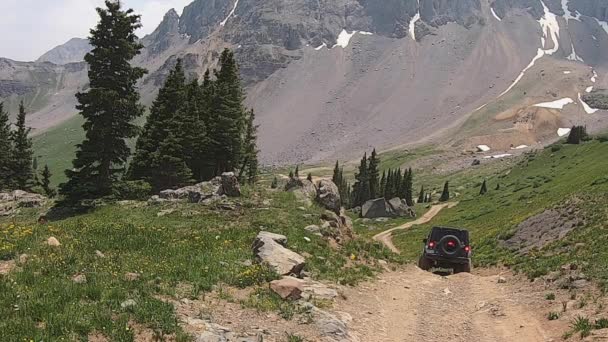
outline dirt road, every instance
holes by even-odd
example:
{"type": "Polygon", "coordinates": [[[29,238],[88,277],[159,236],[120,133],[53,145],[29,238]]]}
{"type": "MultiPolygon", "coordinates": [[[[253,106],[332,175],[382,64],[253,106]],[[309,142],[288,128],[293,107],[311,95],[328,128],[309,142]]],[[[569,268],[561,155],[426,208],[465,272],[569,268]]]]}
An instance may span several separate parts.
{"type": "Polygon", "coordinates": [[[451,208],[458,204],[456,202],[452,202],[450,203],[446,203],[433,206],[422,216],[416,220],[411,222],[406,223],[400,226],[387,230],[374,236],[373,239],[382,243],[385,245],[395,253],[400,253],[400,251],[396,248],[392,242],[392,233],[397,230],[403,230],[411,228],[413,226],[427,223],[431,221],[442,209],[446,208],[451,208]]]}
{"type": "Polygon", "coordinates": [[[524,342],[547,341],[557,336],[551,336],[543,327],[538,314],[531,310],[526,294],[518,293],[516,287],[498,283],[498,276],[485,277],[464,273],[447,277],[423,271],[414,266],[408,266],[400,271],[384,273],[377,281],[352,289],[348,289],[345,294],[348,299],[339,303],[336,310],[348,313],[352,318],[350,325],[352,333],[361,341],[388,342],[422,341],[429,342],[437,341],[524,342]]]}

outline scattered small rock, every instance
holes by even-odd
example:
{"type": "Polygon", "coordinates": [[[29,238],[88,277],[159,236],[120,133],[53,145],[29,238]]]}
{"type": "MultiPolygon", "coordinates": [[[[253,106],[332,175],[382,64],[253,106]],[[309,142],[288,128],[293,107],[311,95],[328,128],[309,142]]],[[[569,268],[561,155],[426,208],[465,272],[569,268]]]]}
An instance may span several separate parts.
{"type": "Polygon", "coordinates": [[[137,303],[136,301],[132,299],[127,299],[129,300],[126,300],[120,304],[121,308],[125,309],[128,308],[134,307],[138,304],[137,303]]]}
{"type": "Polygon", "coordinates": [[[124,278],[126,281],[136,281],[140,278],[140,274],[139,273],[135,273],[129,272],[127,273],[125,273],[124,278]]]}
{"type": "Polygon", "coordinates": [[[61,245],[61,243],[54,237],[49,237],[46,242],[48,246],[54,246],[56,247],[61,245]]]}
{"type": "Polygon", "coordinates": [[[157,213],[157,217],[163,217],[171,214],[175,212],[177,210],[173,209],[164,209],[166,210],[161,210],[161,211],[157,213]]]}
{"type": "Polygon", "coordinates": [[[507,282],[506,278],[502,276],[499,276],[497,281],[499,284],[503,284],[507,282]]]}
{"type": "Polygon", "coordinates": [[[95,254],[98,258],[105,258],[105,254],[98,250],[97,251],[96,249],[95,254]]]}
{"type": "Polygon", "coordinates": [[[77,274],[72,277],[72,281],[77,284],[83,284],[87,283],[87,280],[86,275],[80,273],[78,274],[77,274]]]}

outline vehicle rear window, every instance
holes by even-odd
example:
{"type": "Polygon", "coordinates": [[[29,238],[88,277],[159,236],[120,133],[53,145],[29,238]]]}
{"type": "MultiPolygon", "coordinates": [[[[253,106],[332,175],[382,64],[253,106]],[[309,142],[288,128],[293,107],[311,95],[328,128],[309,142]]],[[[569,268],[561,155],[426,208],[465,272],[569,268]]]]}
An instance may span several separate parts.
{"type": "Polygon", "coordinates": [[[440,240],[443,237],[447,235],[453,235],[459,238],[461,241],[466,243],[469,240],[468,231],[458,230],[459,229],[443,228],[434,228],[432,231],[431,236],[431,240],[436,241],[440,240]]]}

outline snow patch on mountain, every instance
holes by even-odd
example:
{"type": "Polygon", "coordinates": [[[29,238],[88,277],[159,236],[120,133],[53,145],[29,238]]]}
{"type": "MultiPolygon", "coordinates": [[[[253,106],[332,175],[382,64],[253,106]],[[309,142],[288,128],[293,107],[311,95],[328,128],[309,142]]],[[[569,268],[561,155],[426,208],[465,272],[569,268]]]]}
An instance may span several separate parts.
{"type": "Polygon", "coordinates": [[[593,114],[598,111],[598,109],[592,108],[583,100],[580,93],[578,94],[578,98],[582,105],[584,109],[587,114],[593,114]]]}
{"type": "Polygon", "coordinates": [[[591,82],[595,83],[597,79],[598,76],[596,71],[594,69],[593,74],[593,75],[590,80],[591,80],[591,82]]]}
{"type": "Polygon", "coordinates": [[[563,74],[571,74],[571,71],[563,71],[563,74]]]}
{"type": "Polygon", "coordinates": [[[575,61],[579,61],[584,63],[584,60],[579,56],[577,54],[574,47],[573,43],[571,43],[571,51],[572,51],[570,55],[568,56],[567,57],[568,60],[575,61]]]}
{"type": "Polygon", "coordinates": [[[480,152],[485,152],[490,151],[491,148],[487,145],[478,145],[477,148],[480,152]]]}
{"type": "Polygon", "coordinates": [[[499,154],[497,155],[489,156],[485,156],[484,159],[499,159],[512,156],[512,154],[499,154]]]}
{"type": "Polygon", "coordinates": [[[499,21],[503,21],[502,20],[496,13],[493,7],[490,7],[491,12],[494,17],[499,21]]]}
{"type": "Polygon", "coordinates": [[[320,50],[325,47],[327,47],[327,44],[326,43],[322,43],[321,45],[315,48],[315,50],[319,51],[320,50]]]}
{"type": "Polygon", "coordinates": [[[570,98],[564,98],[562,99],[550,102],[546,102],[533,105],[536,107],[548,108],[553,109],[562,109],[568,104],[575,103],[573,102],[575,101],[570,98]]]}
{"type": "Polygon", "coordinates": [[[520,74],[510,86],[498,96],[500,97],[510,91],[513,87],[519,83],[527,71],[535,65],[536,61],[546,55],[551,55],[558,51],[559,47],[559,40],[560,30],[556,15],[551,12],[542,0],[541,1],[542,6],[543,4],[544,14],[538,21],[541,27],[543,34],[541,38],[541,47],[537,50],[537,54],[533,58],[531,62],[526,66],[520,74]],[[553,49],[545,49],[545,45],[548,38],[552,39],[553,45],[553,49]]]}
{"type": "Polygon", "coordinates": [[[573,16],[573,13],[569,10],[568,6],[569,0],[561,0],[561,2],[562,8],[565,14],[564,17],[566,20],[567,21],[571,19],[574,20],[580,20],[580,15],[577,11],[573,16]]]}
{"type": "Polygon", "coordinates": [[[569,134],[571,130],[571,128],[559,128],[557,131],[557,135],[560,137],[562,137],[569,134]]]}
{"type": "Polygon", "coordinates": [[[599,19],[595,18],[597,22],[606,32],[608,35],[608,22],[604,21],[600,21],[599,19]]]}
{"type": "Polygon", "coordinates": [[[585,91],[588,93],[590,93],[593,89],[595,87],[591,86],[589,87],[587,87],[585,91]]]}
{"type": "Polygon", "coordinates": [[[515,150],[524,149],[530,147],[527,145],[520,145],[516,147],[513,147],[510,149],[515,150]]]}
{"type": "Polygon", "coordinates": [[[415,41],[416,41],[415,30],[415,25],[418,20],[420,20],[421,16],[419,11],[411,20],[409,24],[409,31],[411,38],[415,41]]]}
{"type": "Polygon", "coordinates": [[[225,26],[225,25],[229,19],[233,16],[235,12],[239,2],[239,0],[236,0],[234,6],[228,15],[220,24],[220,26],[225,26]]]}

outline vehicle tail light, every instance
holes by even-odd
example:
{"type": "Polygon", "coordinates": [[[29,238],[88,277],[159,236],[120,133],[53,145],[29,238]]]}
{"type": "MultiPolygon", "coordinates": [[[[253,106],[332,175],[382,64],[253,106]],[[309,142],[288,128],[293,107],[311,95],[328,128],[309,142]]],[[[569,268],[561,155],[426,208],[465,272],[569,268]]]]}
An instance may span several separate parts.
{"type": "Polygon", "coordinates": [[[470,252],[471,251],[471,247],[469,246],[465,246],[464,248],[465,252],[470,252]]]}
{"type": "Polygon", "coordinates": [[[429,241],[428,248],[433,249],[435,246],[437,244],[433,241],[431,241],[430,243],[429,241]]]}

